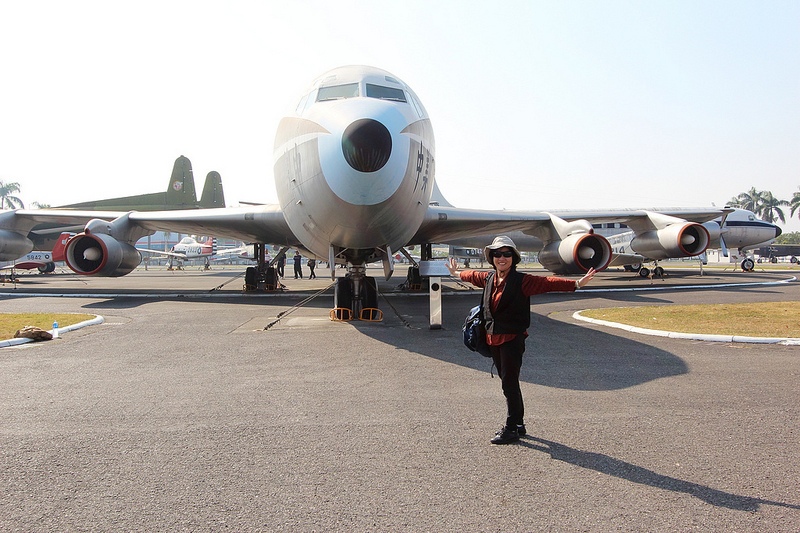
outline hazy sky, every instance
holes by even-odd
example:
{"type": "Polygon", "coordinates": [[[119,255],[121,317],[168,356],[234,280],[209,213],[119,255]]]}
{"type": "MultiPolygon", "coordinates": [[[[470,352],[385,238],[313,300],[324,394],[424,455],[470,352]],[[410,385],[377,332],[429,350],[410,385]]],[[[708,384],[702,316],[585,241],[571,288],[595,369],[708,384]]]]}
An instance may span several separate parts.
{"type": "MultiPolygon", "coordinates": [[[[208,170],[222,174],[227,201],[276,202],[272,171],[272,144],[278,122],[316,76],[345,64],[365,64],[384,68],[411,85],[428,109],[437,139],[437,180],[450,202],[463,207],[540,209],[722,205],[733,196],[754,186],[788,200],[800,186],[800,1],[523,1],[517,2],[425,1],[379,2],[291,1],[25,2],[0,0],[0,181],[20,182],[22,200],[53,205],[164,190],[175,158],[182,154],[192,159],[198,191],[208,170]]],[[[785,229],[800,231],[798,218],[785,229]]]]}

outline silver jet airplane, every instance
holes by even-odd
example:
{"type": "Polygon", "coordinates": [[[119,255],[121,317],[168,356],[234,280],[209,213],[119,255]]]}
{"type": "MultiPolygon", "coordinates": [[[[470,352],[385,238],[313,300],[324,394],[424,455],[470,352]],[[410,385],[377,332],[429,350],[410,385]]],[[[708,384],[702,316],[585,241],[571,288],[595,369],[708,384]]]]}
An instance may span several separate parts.
{"type": "Polygon", "coordinates": [[[294,248],[336,264],[347,265],[348,276],[336,280],[333,318],[361,317],[378,306],[375,280],[365,275],[365,264],[382,260],[387,279],[393,273],[394,253],[407,245],[422,245],[422,259],[429,259],[430,243],[446,243],[464,237],[520,231],[538,238],[544,244],[538,256],[545,267],[560,274],[581,274],[590,268],[605,269],[614,257],[607,239],[594,233],[592,223],[621,222],[635,229],[643,249],[678,257],[702,253],[712,237],[701,224],[727,214],[729,209],[620,210],[548,212],[462,209],[430,202],[435,183],[435,146],[431,120],[416,93],[400,79],[383,70],[365,66],[345,66],[321,75],[300,98],[293,113],[279,123],[273,150],[274,178],[280,204],[211,209],[148,212],[61,212],[55,209],[0,212],[0,255],[22,256],[33,248],[26,236],[31,227],[41,222],[85,222],[85,230],[67,242],[66,264],[78,274],[122,277],[137,267],[141,258],[134,245],[138,239],[159,230],[192,234],[214,234],[252,243],[268,243],[294,248]]]}

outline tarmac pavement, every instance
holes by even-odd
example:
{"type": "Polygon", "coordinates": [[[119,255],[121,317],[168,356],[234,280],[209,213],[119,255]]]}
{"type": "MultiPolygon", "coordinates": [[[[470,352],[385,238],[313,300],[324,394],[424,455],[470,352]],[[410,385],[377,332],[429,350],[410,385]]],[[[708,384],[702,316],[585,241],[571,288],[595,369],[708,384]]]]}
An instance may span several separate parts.
{"type": "Polygon", "coordinates": [[[241,294],[241,280],[210,291],[239,272],[137,272],[122,279],[45,276],[0,287],[2,312],[79,312],[103,315],[104,323],[64,334],[59,340],[0,349],[0,531],[158,530],[237,531],[795,531],[800,527],[800,458],[798,454],[800,347],[722,343],[653,337],[579,322],[571,317],[576,310],[607,306],[800,300],[800,284],[732,286],[734,282],[780,281],[787,273],[714,273],[721,287],[684,290],[672,287],[709,284],[709,278],[688,270],[671,273],[666,280],[639,280],[623,273],[603,272],[591,286],[595,290],[536,296],[522,377],[529,435],[513,446],[491,446],[489,440],[506,416],[499,380],[491,377],[488,362],[461,345],[460,322],[480,295],[446,281],[442,330],[430,330],[426,294],[393,293],[402,278],[381,283],[383,323],[329,321],[329,293],[293,307],[331,282],[319,268],[317,281],[286,279],[287,291],[280,294],[241,294]],[[629,291],[634,287],[666,290],[629,291]]]}

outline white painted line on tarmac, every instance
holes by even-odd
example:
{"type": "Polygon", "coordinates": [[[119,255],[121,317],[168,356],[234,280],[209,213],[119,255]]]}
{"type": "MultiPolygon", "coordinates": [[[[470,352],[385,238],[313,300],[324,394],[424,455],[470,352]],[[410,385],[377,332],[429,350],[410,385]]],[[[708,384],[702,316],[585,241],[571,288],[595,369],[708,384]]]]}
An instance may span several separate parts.
{"type": "Polygon", "coordinates": [[[722,335],[691,333],[684,333],[650,329],[638,327],[626,324],[585,317],[581,313],[588,310],[576,311],[572,316],[574,319],[598,325],[620,329],[634,333],[646,335],[691,340],[696,340],[712,342],[728,342],[770,344],[795,345],[800,345],[800,338],[792,338],[754,337],[734,335],[722,335]]]}
{"type": "Polygon", "coordinates": [[[720,283],[716,284],[692,285],[676,285],[672,286],[668,285],[658,286],[639,287],[603,288],[583,288],[578,292],[585,293],[610,292],[659,291],[657,290],[699,289],[711,289],[735,287],[762,286],[780,285],[797,281],[797,277],[793,276],[783,280],[763,282],[720,283]]]}

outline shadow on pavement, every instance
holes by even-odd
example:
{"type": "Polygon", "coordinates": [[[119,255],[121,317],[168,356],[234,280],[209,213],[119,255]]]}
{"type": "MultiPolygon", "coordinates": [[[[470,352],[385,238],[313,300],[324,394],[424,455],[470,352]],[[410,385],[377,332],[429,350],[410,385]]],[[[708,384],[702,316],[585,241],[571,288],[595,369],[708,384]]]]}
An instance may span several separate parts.
{"type": "Polygon", "coordinates": [[[761,504],[800,510],[800,505],[786,503],[738,495],[695,483],[660,474],[648,469],[603,454],[575,449],[565,445],[535,437],[526,437],[520,443],[521,445],[550,454],[551,458],[576,466],[636,483],[666,490],[688,494],[714,506],[743,511],[756,512],[761,504]]]}

